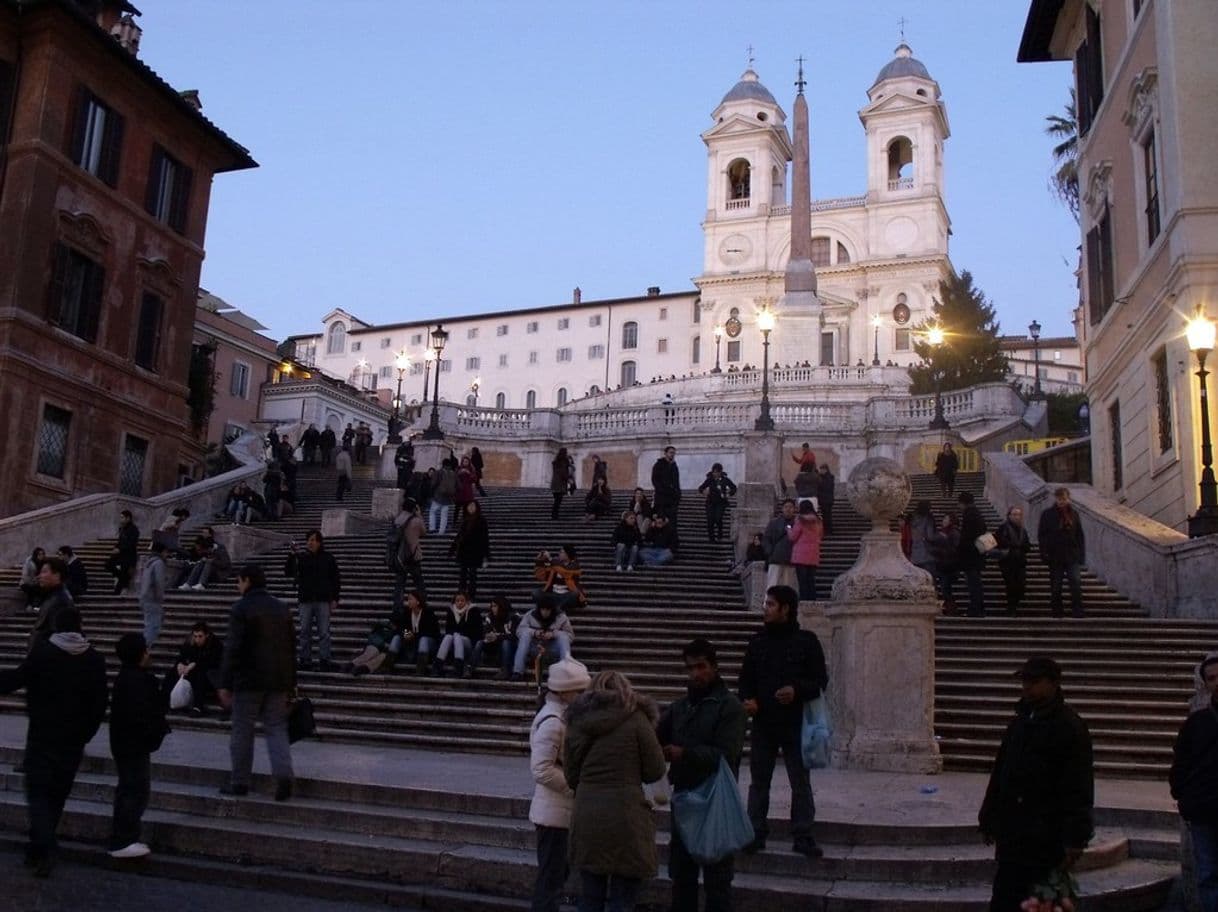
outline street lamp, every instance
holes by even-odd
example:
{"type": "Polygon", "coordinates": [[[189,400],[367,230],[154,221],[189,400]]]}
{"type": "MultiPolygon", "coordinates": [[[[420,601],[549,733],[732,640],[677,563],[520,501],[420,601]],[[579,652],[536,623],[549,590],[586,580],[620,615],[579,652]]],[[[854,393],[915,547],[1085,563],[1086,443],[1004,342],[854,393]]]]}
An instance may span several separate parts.
{"type": "Polygon", "coordinates": [[[481,380],[480,376],[478,376],[472,381],[470,389],[474,399],[474,407],[477,408],[478,396],[481,380]]]}
{"type": "Polygon", "coordinates": [[[1040,359],[1039,350],[1039,342],[1041,327],[1038,321],[1034,320],[1029,324],[1029,334],[1033,342],[1035,379],[1034,383],[1033,400],[1040,400],[1042,397],[1041,380],[1039,370],[1039,363],[1040,359]]]}
{"type": "Polygon", "coordinates": [[[1207,318],[1199,305],[1195,316],[1189,322],[1186,332],[1189,347],[1196,355],[1199,367],[1196,375],[1199,379],[1200,389],[1201,450],[1202,470],[1200,484],[1200,502],[1196,513],[1188,518],[1189,536],[1193,538],[1218,533],[1218,490],[1212,465],[1213,459],[1208,410],[1206,358],[1215,346],[1216,328],[1215,323],[1207,318]]]}
{"type": "Polygon", "coordinates": [[[395,358],[395,365],[397,369],[397,381],[396,394],[393,404],[393,410],[389,425],[389,433],[388,444],[402,444],[401,428],[403,423],[401,411],[401,391],[404,374],[410,368],[410,360],[405,351],[400,351],[395,358]]]}
{"type": "Polygon", "coordinates": [[[928,342],[933,348],[935,355],[935,359],[932,369],[935,382],[935,414],[928,427],[933,430],[947,430],[950,426],[943,413],[941,390],[941,370],[938,361],[938,354],[945,339],[945,334],[942,328],[938,326],[932,326],[927,333],[928,342]]]}
{"type": "Polygon", "coordinates": [[[436,359],[436,355],[434,349],[428,348],[423,355],[425,366],[422,402],[425,404],[429,397],[429,388],[430,372],[432,364],[436,359]]]}
{"type": "Polygon", "coordinates": [[[717,374],[721,373],[720,358],[720,352],[722,340],[725,331],[723,324],[716,324],[713,329],[713,334],[715,339],[716,351],[716,357],[715,366],[710,373],[717,374]]]}
{"type": "Polygon", "coordinates": [[[768,352],[770,343],[769,338],[775,324],[775,314],[767,307],[758,314],[757,323],[763,334],[763,383],[760,415],[755,422],[755,431],[773,431],[775,426],[770,410],[768,372],[768,352]]]}
{"type": "Polygon", "coordinates": [[[880,328],[882,324],[882,319],[878,314],[872,318],[872,323],[874,330],[874,352],[872,366],[879,366],[880,362],[878,349],[879,335],[880,328]]]}
{"type": "Polygon", "coordinates": [[[444,439],[444,434],[439,423],[438,398],[438,390],[442,362],[441,355],[446,345],[449,333],[443,329],[442,324],[438,324],[430,335],[431,350],[435,352],[435,375],[433,391],[432,408],[429,425],[421,437],[426,440],[437,440],[444,439]]]}

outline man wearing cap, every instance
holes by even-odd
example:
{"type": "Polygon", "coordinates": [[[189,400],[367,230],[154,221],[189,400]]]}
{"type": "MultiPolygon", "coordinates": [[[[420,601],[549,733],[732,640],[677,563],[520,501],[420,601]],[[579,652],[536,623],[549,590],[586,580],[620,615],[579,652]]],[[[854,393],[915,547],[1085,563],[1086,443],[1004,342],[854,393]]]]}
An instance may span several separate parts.
{"type": "Polygon", "coordinates": [[[1094,795],[1092,745],[1088,728],[1075,711],[1066,704],[1060,687],[1061,669],[1053,659],[1033,656],[1015,674],[1022,680],[1023,696],[1002,740],[979,815],[979,825],[987,843],[996,843],[996,866],[990,912],[1017,912],[1036,884],[1044,882],[1055,868],[1068,870],[1079,859],[1092,836],[1094,795]]]}
{"type": "Polygon", "coordinates": [[[538,866],[531,912],[558,912],[563,887],[568,877],[568,837],[574,806],[574,792],[568,787],[563,768],[564,744],[566,731],[565,710],[592,682],[586,666],[574,659],[566,658],[550,666],[544,703],[532,722],[530,734],[530,767],[536,785],[529,811],[529,818],[536,828],[538,866]]]}

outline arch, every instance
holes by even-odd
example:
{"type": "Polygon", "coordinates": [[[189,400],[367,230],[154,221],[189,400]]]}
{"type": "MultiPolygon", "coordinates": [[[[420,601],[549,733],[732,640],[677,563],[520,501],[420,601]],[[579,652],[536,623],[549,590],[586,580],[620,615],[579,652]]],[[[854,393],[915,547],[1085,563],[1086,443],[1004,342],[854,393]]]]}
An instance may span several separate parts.
{"type": "Polygon", "coordinates": [[[532,410],[536,408],[537,398],[536,390],[531,389],[527,391],[525,400],[526,404],[526,409],[532,410]]]}
{"type": "Polygon", "coordinates": [[[691,341],[691,364],[700,364],[701,358],[701,336],[695,335],[691,341]]]}
{"type": "Polygon", "coordinates": [[[466,406],[471,407],[477,407],[477,396],[472,393],[469,394],[467,394],[465,402],[466,406]]]}
{"type": "Polygon", "coordinates": [[[345,352],[347,327],[342,321],[336,321],[327,329],[327,335],[326,350],[327,354],[341,354],[345,352]]]}
{"type": "Polygon", "coordinates": [[[770,206],[779,206],[784,205],[786,201],[785,184],[785,170],[781,170],[775,165],[771,170],[771,195],[770,206]]]}
{"type": "Polygon", "coordinates": [[[556,403],[558,407],[566,406],[569,396],[568,391],[566,387],[560,387],[556,394],[556,403]]]}
{"type": "Polygon", "coordinates": [[[836,261],[838,265],[851,264],[851,257],[845,245],[840,240],[836,244],[836,261]]]}
{"type": "Polygon", "coordinates": [[[890,190],[907,189],[913,187],[914,166],[913,148],[911,141],[906,136],[898,136],[889,142],[887,149],[888,179],[890,190]]]}
{"type": "Polygon", "coordinates": [[[748,200],[751,196],[751,165],[746,159],[740,158],[732,161],[727,167],[728,189],[728,197],[729,201],[748,200]]]}
{"type": "Polygon", "coordinates": [[[501,410],[507,408],[506,394],[503,392],[496,393],[495,406],[496,408],[501,410]]]}
{"type": "Polygon", "coordinates": [[[635,384],[637,377],[637,363],[632,360],[622,362],[620,370],[620,383],[622,387],[630,387],[635,384]]]}
{"type": "Polygon", "coordinates": [[[638,323],[634,321],[628,321],[623,324],[622,329],[622,341],[621,348],[628,350],[638,349],[638,323]]]}

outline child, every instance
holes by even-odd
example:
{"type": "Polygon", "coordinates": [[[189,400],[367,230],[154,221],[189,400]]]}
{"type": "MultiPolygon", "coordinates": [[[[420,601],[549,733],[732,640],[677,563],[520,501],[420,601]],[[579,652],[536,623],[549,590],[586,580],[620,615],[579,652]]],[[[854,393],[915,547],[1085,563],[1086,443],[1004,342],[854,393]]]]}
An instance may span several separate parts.
{"type": "Polygon", "coordinates": [[[139,841],[141,817],[147,806],[150,792],[150,754],[158,749],[169,730],[165,720],[166,706],[156,677],[147,670],[150,656],[145,638],[136,632],[122,635],[116,645],[116,653],[122,666],[113,686],[110,720],[110,743],[118,774],[118,782],[115,794],[110,856],[119,859],[141,858],[150,854],[150,847],[139,841]]]}

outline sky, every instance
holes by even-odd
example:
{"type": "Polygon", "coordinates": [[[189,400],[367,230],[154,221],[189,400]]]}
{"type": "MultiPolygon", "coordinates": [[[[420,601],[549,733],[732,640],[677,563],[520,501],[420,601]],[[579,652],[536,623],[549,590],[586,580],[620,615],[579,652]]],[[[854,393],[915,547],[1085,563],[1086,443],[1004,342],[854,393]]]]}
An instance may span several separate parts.
{"type": "Polygon", "coordinates": [[[141,0],[141,58],[177,89],[198,89],[206,116],[252,152],[260,168],[215,176],[201,285],[265,324],[273,337],[319,332],[321,316],[337,306],[372,324],[563,304],[579,285],[584,301],[690,289],[704,256],[700,222],[706,209],[706,149],[699,135],[711,125],[711,112],[747,66],[751,46],[757,72],[790,117],[797,57],[804,56],[810,109],[813,198],[855,195],[866,190],[865,136],[857,116],[878,70],[891,59],[902,35],[940,85],[953,135],[945,146],[945,196],[953,230],[949,253],[957,270],[967,269],[996,307],[1003,333],[1024,333],[1035,318],[1049,335],[1070,335],[1079,229],[1049,189],[1051,139],[1044,134],[1045,115],[1062,111],[1071,78],[1069,63],[1015,64],[1029,0],[862,0],[853,4],[814,0],[635,0],[568,2],[544,0],[205,0],[141,0]]]}

